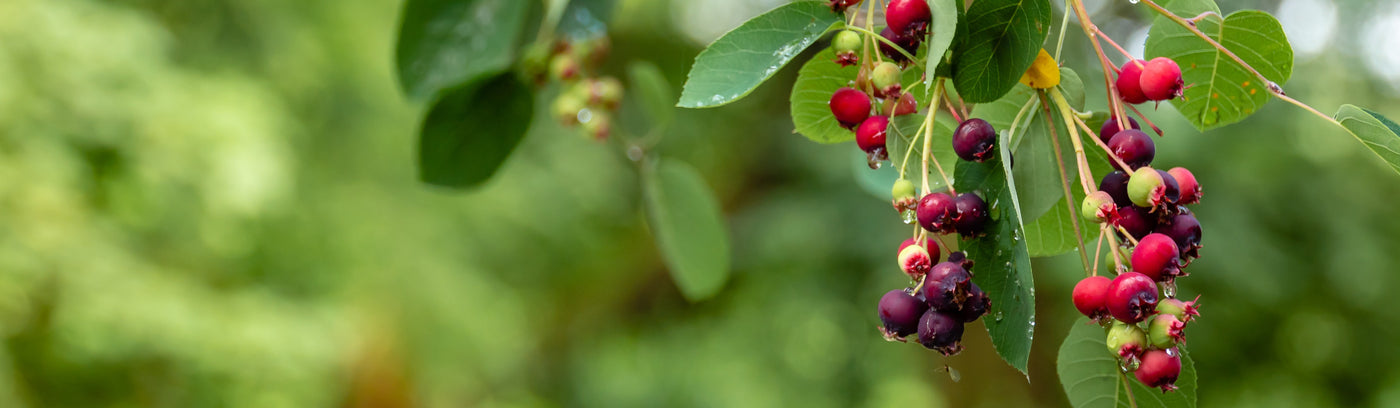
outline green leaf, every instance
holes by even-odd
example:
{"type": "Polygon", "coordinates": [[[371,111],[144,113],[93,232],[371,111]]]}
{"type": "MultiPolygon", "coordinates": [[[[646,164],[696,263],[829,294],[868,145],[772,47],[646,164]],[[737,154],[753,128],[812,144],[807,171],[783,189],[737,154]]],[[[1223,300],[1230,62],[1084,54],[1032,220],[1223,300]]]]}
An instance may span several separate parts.
{"type": "MultiPolygon", "coordinates": [[[[829,103],[832,95],[840,88],[852,85],[858,73],[858,67],[854,65],[843,67],[833,62],[836,53],[829,48],[818,53],[804,64],[800,70],[790,95],[790,112],[796,132],[814,141],[821,143],[838,143],[854,140],[854,132],[840,126],[830,110],[829,103]]],[[[922,72],[914,69],[906,69],[902,74],[902,84],[914,84],[907,92],[917,96],[925,94],[924,85],[919,79],[922,72]]],[[[916,99],[921,110],[927,108],[928,98],[916,99]]],[[[873,102],[878,112],[880,99],[873,102]]]]}
{"type": "Polygon", "coordinates": [[[715,107],[727,104],[744,97],[832,28],[843,25],[842,16],[833,12],[825,3],[816,1],[802,1],[784,5],[751,19],[717,39],[697,56],[689,74],[677,106],[689,108],[715,107]]]}
{"type": "MultiPolygon", "coordinates": [[[[892,118],[887,133],[887,148],[889,152],[890,161],[884,162],[879,169],[869,169],[865,153],[857,149],[851,149],[852,165],[856,180],[861,187],[879,200],[890,201],[892,184],[899,178],[898,167],[908,149],[912,148],[917,149],[911,154],[905,170],[906,177],[918,186],[920,182],[921,162],[918,155],[922,147],[922,140],[915,146],[911,146],[911,140],[923,122],[924,115],[912,114],[892,118]]],[[[956,123],[945,114],[934,121],[933,136],[930,147],[934,157],[941,163],[955,163],[959,160],[951,146],[951,136],[956,123]]],[[[940,175],[930,165],[929,184],[933,191],[944,189],[946,185],[940,175]]]]}
{"type": "MultiPolygon", "coordinates": [[[[961,246],[973,262],[974,282],[993,299],[992,308],[983,320],[997,353],[1014,368],[1026,374],[1035,326],[1034,305],[1034,283],[1015,187],[1009,166],[1004,165],[1010,158],[1003,148],[999,158],[980,163],[958,162],[954,184],[960,193],[978,191],[988,203],[992,220],[986,227],[986,236],[961,240],[961,246]]],[[[1002,132],[1000,143],[1007,143],[1007,132],[1002,132]]]]}
{"type": "Polygon", "coordinates": [[[633,92],[637,97],[654,126],[660,126],[669,122],[674,115],[674,107],[671,102],[674,98],[674,93],[669,83],[659,68],[653,63],[646,61],[635,61],[628,65],[628,73],[633,92]]]}
{"type": "Polygon", "coordinates": [[[445,187],[464,188],[480,184],[491,177],[511,153],[526,133],[533,114],[533,91],[513,74],[500,74],[476,86],[460,87],[449,91],[432,106],[421,125],[419,151],[419,177],[424,182],[445,187]]]}
{"type": "Polygon", "coordinates": [[[692,166],[679,161],[662,161],[654,169],[644,172],[644,188],[650,229],[674,282],[689,301],[696,302],[713,296],[722,288],[729,275],[730,261],[729,242],[717,201],[699,173],[692,166]]]}
{"type": "Polygon", "coordinates": [[[958,57],[954,63],[953,78],[955,84],[967,102],[978,103],[991,102],[1001,97],[1017,84],[1022,74],[1030,67],[1048,34],[1051,26],[1051,7],[1048,0],[980,0],[972,4],[966,15],[966,38],[960,39],[957,52],[958,57]]]}
{"type": "Polygon", "coordinates": [[[814,141],[821,143],[836,143],[854,140],[854,132],[839,126],[829,106],[829,102],[835,91],[848,85],[857,75],[858,67],[854,65],[844,67],[832,62],[835,57],[834,51],[828,49],[818,53],[803,65],[793,86],[790,96],[790,112],[796,132],[814,141]]]}
{"type": "MultiPolygon", "coordinates": [[[[1146,45],[1146,57],[1169,57],[1180,65],[1187,88],[1183,98],[1171,101],[1187,120],[1202,131],[1237,122],[1259,110],[1271,98],[1267,86],[1244,67],[1186,29],[1163,17],[1158,17],[1150,30],[1146,45]]],[[[1246,10],[1233,13],[1221,20],[1218,7],[1208,0],[1176,0],[1165,7],[1181,16],[1196,16],[1208,11],[1218,13],[1201,19],[1196,24],[1197,28],[1232,52],[1273,82],[1281,84],[1290,79],[1293,63],[1293,52],[1280,23],[1272,16],[1262,11],[1246,10]]]]}
{"type": "Polygon", "coordinates": [[[530,2],[517,0],[407,0],[404,6],[396,50],[396,58],[399,80],[406,93],[414,99],[425,100],[442,90],[468,84],[504,71],[512,65],[518,40],[530,2]]]}
{"type": "MultiPolygon", "coordinates": [[[[1032,220],[1038,218],[1063,199],[1063,189],[1058,162],[1053,148],[1054,144],[1041,105],[1037,102],[1032,105],[1021,120],[1021,128],[1015,130],[1011,143],[1016,161],[1013,169],[1024,217],[1032,220]]],[[[976,105],[971,116],[982,118],[990,123],[997,129],[1009,129],[1016,116],[1029,100],[1038,99],[1037,91],[1023,84],[1016,84],[1009,93],[993,102],[976,105]]],[[[1060,144],[1060,152],[1066,166],[1068,182],[1073,184],[1078,180],[1073,161],[1075,156],[1069,140],[1069,134],[1057,109],[1052,108],[1052,117],[1060,144]]],[[[1061,68],[1061,90],[1072,105],[1084,102],[1084,85],[1075,72],[1067,68],[1061,68]]]]}
{"type": "Polygon", "coordinates": [[[1341,124],[1345,128],[1389,165],[1394,170],[1400,173],[1400,127],[1394,122],[1376,112],[1349,104],[1340,107],[1335,117],[1341,124]]]}
{"type": "Polygon", "coordinates": [[[1136,407],[1141,408],[1191,408],[1196,406],[1196,374],[1193,362],[1185,349],[1181,347],[1183,368],[1176,383],[1178,390],[1164,394],[1158,389],[1148,388],[1134,379],[1121,373],[1117,359],[1108,351],[1105,340],[1106,330],[1085,318],[1081,317],[1076,320],[1058,352],[1057,373],[1067,397],[1074,408],[1136,407]],[[1131,405],[1128,399],[1129,392],[1124,389],[1125,380],[1131,387],[1131,395],[1135,398],[1131,405]]]}
{"type": "Polygon", "coordinates": [[[960,14],[959,0],[928,0],[933,18],[929,31],[929,37],[927,41],[927,61],[925,75],[928,81],[933,81],[937,76],[937,67],[944,62],[944,56],[953,44],[957,32],[958,18],[960,14]]]}

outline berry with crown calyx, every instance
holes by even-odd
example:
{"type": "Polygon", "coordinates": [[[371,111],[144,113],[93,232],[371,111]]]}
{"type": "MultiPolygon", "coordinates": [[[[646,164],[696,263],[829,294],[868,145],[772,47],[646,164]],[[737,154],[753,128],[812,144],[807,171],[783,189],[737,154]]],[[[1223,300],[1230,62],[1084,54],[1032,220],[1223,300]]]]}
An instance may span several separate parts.
{"type": "Polygon", "coordinates": [[[887,61],[876,65],[871,72],[870,80],[874,88],[874,96],[884,98],[899,97],[901,90],[901,85],[900,81],[902,73],[898,65],[887,61]]]}
{"type": "Polygon", "coordinates": [[[1179,320],[1183,322],[1189,322],[1200,316],[1198,304],[1199,296],[1195,300],[1189,301],[1184,301],[1174,298],[1163,299],[1157,305],[1156,309],[1159,314],[1165,314],[1174,316],[1179,320]]]}
{"type": "Polygon", "coordinates": [[[856,141],[859,148],[867,154],[868,163],[871,169],[879,168],[879,161],[887,160],[886,137],[889,120],[887,116],[880,115],[867,118],[856,128],[856,141]]]}
{"type": "MultiPolygon", "coordinates": [[[[916,193],[916,189],[913,183],[908,179],[901,177],[891,187],[892,204],[896,211],[903,215],[909,212],[915,211],[917,206],[916,193]]],[[[906,216],[905,223],[909,223],[913,220],[906,216]]]]}
{"type": "Polygon", "coordinates": [[[997,138],[996,132],[992,125],[985,120],[978,118],[970,118],[960,123],[954,132],[952,142],[954,151],[961,159],[972,162],[982,162],[990,158],[997,138]]]}
{"type": "Polygon", "coordinates": [[[882,323],[881,330],[887,340],[902,341],[903,337],[917,332],[919,320],[927,309],[927,304],[903,290],[896,289],[888,292],[880,299],[878,306],[878,315],[882,323]]]}
{"type": "Polygon", "coordinates": [[[1147,330],[1148,340],[1153,348],[1164,349],[1175,347],[1180,344],[1185,342],[1184,333],[1185,323],[1180,320],[1173,315],[1169,314],[1158,314],[1149,321],[1147,330]]]}
{"type": "Polygon", "coordinates": [[[1139,82],[1143,94],[1148,100],[1161,101],[1173,99],[1182,95],[1183,89],[1183,81],[1181,69],[1175,61],[1165,57],[1157,57],[1147,62],[1142,69],[1139,82]]]}
{"type": "Polygon", "coordinates": [[[859,62],[858,52],[861,47],[862,38],[860,34],[852,30],[842,30],[834,36],[831,43],[831,47],[837,56],[834,62],[843,67],[853,65],[859,62]]]}
{"type": "Polygon", "coordinates": [[[931,254],[926,246],[917,245],[913,245],[913,242],[906,241],[910,245],[902,245],[897,258],[900,268],[914,281],[919,281],[928,273],[934,262],[933,258],[937,253],[931,254]]]}
{"type": "Polygon", "coordinates": [[[1091,276],[1083,279],[1076,284],[1072,291],[1072,301],[1078,311],[1093,320],[1099,320],[1108,315],[1106,304],[1108,290],[1111,280],[1103,276],[1091,276]]]}
{"type": "Polygon", "coordinates": [[[1179,266],[1179,257],[1180,253],[1174,241],[1169,236],[1159,233],[1152,233],[1141,238],[1133,250],[1131,260],[1134,272],[1141,273],[1156,281],[1169,282],[1180,276],[1185,276],[1179,266]]]}
{"type": "Polygon", "coordinates": [[[1198,203],[1201,197],[1201,188],[1192,172],[1182,167],[1174,167],[1167,171],[1178,183],[1180,190],[1180,197],[1175,203],[1181,205],[1189,205],[1198,203]]]}
{"type": "Polygon", "coordinates": [[[1114,278],[1109,287],[1109,292],[1105,303],[1110,313],[1114,318],[1126,323],[1136,323],[1144,320],[1154,312],[1159,299],[1157,287],[1153,279],[1141,273],[1135,272],[1125,272],[1114,278]]]}
{"type": "Polygon", "coordinates": [[[1081,203],[1080,215],[1087,220],[1103,223],[1110,223],[1114,221],[1118,218],[1117,211],[1117,206],[1110,194],[1104,191],[1095,191],[1087,196],[1081,203]]]}
{"type": "Polygon", "coordinates": [[[1106,344],[1108,351],[1124,361],[1132,362],[1148,349],[1148,340],[1145,332],[1136,325],[1113,320],[1106,335],[1106,344]]]}
{"type": "Polygon", "coordinates": [[[945,193],[937,192],[928,194],[921,198],[916,208],[917,220],[925,230],[938,233],[948,233],[954,230],[954,218],[957,213],[956,202],[954,198],[945,193]]]}
{"type": "Polygon", "coordinates": [[[1107,144],[1108,149],[1131,168],[1124,169],[1115,161],[1110,158],[1110,163],[1119,170],[1132,171],[1148,165],[1152,162],[1155,156],[1155,144],[1147,134],[1139,130],[1129,129],[1116,133],[1107,144]]]}
{"type": "Polygon", "coordinates": [[[924,313],[919,322],[918,331],[919,343],[925,347],[937,351],[946,356],[955,355],[963,349],[960,343],[964,329],[964,324],[957,317],[931,309],[924,313]]]}
{"type": "Polygon", "coordinates": [[[832,96],[828,104],[830,109],[837,120],[842,126],[848,129],[852,129],[869,118],[872,105],[870,98],[867,94],[855,88],[846,87],[837,90],[832,96]]]}
{"type": "Polygon", "coordinates": [[[1140,104],[1149,100],[1141,88],[1141,76],[1147,61],[1135,59],[1124,63],[1120,69],[1119,75],[1115,82],[1115,86],[1118,91],[1121,100],[1130,104],[1140,104]]]}
{"type": "Polygon", "coordinates": [[[1177,389],[1175,383],[1182,368],[1180,352],[1174,348],[1163,350],[1152,350],[1143,354],[1138,368],[1134,373],[1136,378],[1145,385],[1162,389],[1163,393],[1177,389]]]}

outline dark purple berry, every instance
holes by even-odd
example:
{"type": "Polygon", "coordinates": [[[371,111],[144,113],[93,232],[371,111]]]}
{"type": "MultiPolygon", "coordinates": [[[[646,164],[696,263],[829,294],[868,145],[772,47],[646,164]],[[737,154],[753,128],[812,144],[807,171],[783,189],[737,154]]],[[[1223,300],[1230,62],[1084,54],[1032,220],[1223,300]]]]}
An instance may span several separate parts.
{"type": "MultiPolygon", "coordinates": [[[[1101,141],[1106,144],[1110,141],[1112,136],[1123,130],[1128,130],[1119,128],[1119,123],[1116,117],[1110,117],[1101,127],[1098,134],[1101,141]]],[[[1129,129],[1140,129],[1139,124],[1129,116],[1129,129]]]]}
{"type": "Polygon", "coordinates": [[[1161,233],[1170,236],[1179,249],[1182,260],[1189,262],[1189,259],[1198,257],[1198,251],[1201,247],[1200,243],[1202,230],[1198,220],[1191,214],[1182,212],[1166,218],[1155,228],[1155,232],[1161,233]]]}
{"type": "Polygon", "coordinates": [[[973,118],[964,121],[957,127],[952,139],[953,148],[957,155],[964,160],[972,162],[982,162],[990,158],[997,136],[991,124],[981,118],[973,118]]]}
{"type": "MultiPolygon", "coordinates": [[[[1139,130],[1131,129],[1119,132],[1112,137],[1107,145],[1109,149],[1131,168],[1129,169],[1118,169],[1120,170],[1131,171],[1150,164],[1155,156],[1155,144],[1147,134],[1139,130]]],[[[1118,164],[1110,158],[1109,161],[1117,168],[1118,164]]]]}
{"type": "Polygon", "coordinates": [[[1130,177],[1126,172],[1120,171],[1114,171],[1104,176],[1099,185],[1099,190],[1106,192],[1113,198],[1114,203],[1120,206],[1124,206],[1133,205],[1128,194],[1127,187],[1130,177]]]}
{"type": "Polygon", "coordinates": [[[967,300],[971,289],[971,274],[959,264],[951,262],[942,262],[934,266],[925,277],[920,293],[932,309],[950,313],[960,310],[967,300]]]}
{"type": "Polygon", "coordinates": [[[970,287],[968,297],[958,315],[959,319],[965,323],[968,323],[976,320],[987,313],[991,306],[991,298],[974,283],[970,287]]]}
{"type": "Polygon", "coordinates": [[[965,237],[972,237],[980,234],[989,220],[987,205],[981,197],[974,193],[962,193],[955,198],[956,210],[953,220],[956,232],[965,237]]]}
{"type": "Polygon", "coordinates": [[[920,200],[916,208],[917,219],[924,229],[932,232],[947,233],[954,229],[953,220],[957,210],[955,200],[947,194],[939,192],[926,195],[920,200]]]}
{"type": "Polygon", "coordinates": [[[915,333],[918,329],[919,320],[927,309],[926,304],[903,290],[896,289],[888,292],[879,300],[878,313],[883,326],[883,330],[887,336],[896,337],[902,337],[915,333]]]}
{"type": "Polygon", "coordinates": [[[1118,218],[1115,223],[1124,229],[1135,239],[1140,239],[1150,233],[1156,226],[1157,222],[1157,218],[1148,213],[1148,209],[1134,206],[1130,204],[1126,206],[1120,206],[1117,210],[1118,218]]]}
{"type": "Polygon", "coordinates": [[[953,316],[932,310],[924,312],[919,322],[918,329],[918,337],[920,344],[927,348],[937,351],[946,356],[950,356],[959,353],[962,349],[960,342],[964,328],[963,323],[953,316]]]}
{"type": "Polygon", "coordinates": [[[1115,318],[1126,323],[1136,323],[1144,320],[1149,316],[1156,312],[1155,308],[1159,299],[1157,287],[1153,279],[1141,273],[1135,272],[1126,272],[1117,276],[1110,284],[1106,305],[1110,314],[1115,318]]]}
{"type": "MultiPolygon", "coordinates": [[[[898,45],[911,55],[915,54],[921,42],[922,37],[918,36],[910,36],[902,35],[894,31],[887,27],[881,31],[881,35],[893,43],[898,45]]],[[[901,63],[908,62],[908,58],[894,48],[880,40],[879,46],[882,53],[888,58],[901,63]]]]}

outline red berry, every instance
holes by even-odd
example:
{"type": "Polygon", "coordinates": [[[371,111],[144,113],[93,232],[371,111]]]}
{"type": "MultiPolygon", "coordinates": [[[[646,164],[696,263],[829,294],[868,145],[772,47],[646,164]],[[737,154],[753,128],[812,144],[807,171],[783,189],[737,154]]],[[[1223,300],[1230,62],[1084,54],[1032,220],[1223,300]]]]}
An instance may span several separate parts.
{"type": "Polygon", "coordinates": [[[900,96],[892,108],[891,116],[899,116],[917,113],[917,103],[913,94],[904,91],[900,96]]]}
{"type": "Polygon", "coordinates": [[[1180,197],[1176,203],[1180,205],[1188,205],[1198,203],[1201,197],[1201,188],[1193,174],[1189,170],[1182,167],[1175,167],[1167,171],[1178,183],[1180,190],[1180,197]]]}
{"type": "Polygon", "coordinates": [[[879,156],[878,160],[883,160],[885,148],[887,130],[889,121],[887,116],[879,115],[881,116],[873,116],[868,118],[860,124],[856,131],[856,140],[860,149],[870,154],[879,156]]]}
{"type": "MultiPolygon", "coordinates": [[[[894,31],[887,27],[881,31],[881,36],[893,43],[898,45],[911,55],[915,54],[922,40],[922,36],[903,35],[894,31]]],[[[879,41],[879,47],[882,53],[888,58],[901,63],[908,62],[908,58],[904,54],[882,41],[879,41]]]]}
{"type": "Polygon", "coordinates": [[[1181,95],[1184,86],[1181,70],[1176,62],[1166,57],[1157,57],[1147,62],[1142,71],[1139,82],[1143,94],[1150,100],[1159,101],[1172,99],[1181,95]]]}
{"type": "Polygon", "coordinates": [[[1182,368],[1182,364],[1178,350],[1174,348],[1163,350],[1152,350],[1145,353],[1141,358],[1141,362],[1135,373],[1136,378],[1146,386],[1162,388],[1164,393],[1176,389],[1175,383],[1182,368]]]}
{"type": "Polygon", "coordinates": [[[960,343],[964,328],[963,323],[953,316],[933,310],[927,310],[920,319],[918,327],[918,340],[925,347],[939,352],[946,356],[957,354],[963,349],[960,343]]]}
{"type": "Polygon", "coordinates": [[[878,314],[883,325],[882,330],[887,336],[892,338],[906,336],[917,331],[919,320],[927,309],[926,304],[903,290],[896,289],[888,292],[880,299],[878,306],[878,314]]]}
{"type": "Polygon", "coordinates": [[[1169,281],[1183,274],[1179,266],[1179,258],[1180,252],[1171,237],[1160,233],[1152,233],[1141,238],[1132,253],[1131,260],[1133,271],[1144,274],[1156,281],[1169,281]]]}
{"type": "MultiPolygon", "coordinates": [[[[1155,144],[1147,134],[1139,130],[1131,129],[1116,133],[1108,142],[1107,147],[1131,168],[1118,170],[1131,171],[1150,164],[1155,156],[1155,144]]],[[[1110,162],[1117,168],[1119,164],[1110,158],[1110,162]]]]}
{"type": "Polygon", "coordinates": [[[890,0],[885,10],[885,15],[887,26],[902,35],[922,38],[931,19],[931,12],[927,0],[890,0]]]}
{"type": "Polygon", "coordinates": [[[854,88],[844,87],[836,91],[832,96],[829,102],[829,106],[837,121],[844,127],[850,129],[866,120],[870,115],[871,101],[868,95],[854,88]]]}
{"type": "Polygon", "coordinates": [[[925,277],[920,293],[929,306],[936,310],[951,313],[959,311],[968,299],[971,289],[971,274],[958,263],[950,262],[943,262],[934,266],[925,277]]]}
{"type": "Polygon", "coordinates": [[[1191,213],[1178,213],[1162,220],[1154,230],[1158,233],[1164,234],[1172,238],[1180,251],[1181,261],[1189,261],[1189,259],[1198,257],[1198,251],[1201,247],[1200,243],[1202,232],[1199,222],[1191,213]]]}
{"type": "Polygon", "coordinates": [[[982,162],[990,158],[997,136],[991,124],[981,118],[972,118],[962,122],[955,130],[952,140],[953,148],[956,154],[964,160],[972,162],[982,162]]]}
{"type": "Polygon", "coordinates": [[[1126,62],[1121,68],[1120,72],[1115,84],[1123,101],[1132,104],[1138,104],[1146,102],[1148,100],[1143,91],[1140,84],[1140,80],[1146,61],[1140,60],[1134,60],[1126,62]]]}
{"type": "Polygon", "coordinates": [[[1136,323],[1142,321],[1155,312],[1155,308],[1159,299],[1156,285],[1152,278],[1137,272],[1126,272],[1119,275],[1111,282],[1106,300],[1106,305],[1109,312],[1114,318],[1126,323],[1136,323]]]}
{"type": "MultiPolygon", "coordinates": [[[[1117,118],[1111,117],[1100,128],[1098,135],[1101,141],[1106,144],[1111,140],[1111,138],[1119,132],[1128,129],[1120,129],[1117,118]]],[[[1129,129],[1140,129],[1139,124],[1129,116],[1129,129]]]]}
{"type": "Polygon", "coordinates": [[[1072,299],[1076,309],[1088,317],[1096,320],[1108,315],[1108,311],[1106,307],[1106,298],[1111,280],[1103,276],[1089,276],[1076,284],[1072,292],[1072,299]]]}
{"type": "Polygon", "coordinates": [[[916,208],[917,219],[924,229],[932,232],[945,233],[954,230],[953,219],[957,211],[955,200],[947,194],[939,192],[926,195],[920,200],[916,208]]]}
{"type": "Polygon", "coordinates": [[[985,226],[989,219],[987,205],[981,197],[973,193],[961,193],[954,199],[957,211],[953,218],[955,230],[964,237],[972,237],[980,234],[985,226]]]}

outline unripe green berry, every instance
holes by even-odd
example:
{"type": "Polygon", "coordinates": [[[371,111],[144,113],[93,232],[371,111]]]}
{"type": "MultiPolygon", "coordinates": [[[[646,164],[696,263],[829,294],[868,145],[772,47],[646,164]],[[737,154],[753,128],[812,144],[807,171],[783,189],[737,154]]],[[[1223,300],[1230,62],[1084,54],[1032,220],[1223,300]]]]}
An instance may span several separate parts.
{"type": "Polygon", "coordinates": [[[1112,198],[1107,192],[1101,191],[1095,191],[1087,196],[1083,201],[1081,205],[1081,216],[1087,220],[1098,222],[1106,222],[1111,220],[1113,212],[1116,212],[1116,206],[1112,198]]]}
{"type": "Polygon", "coordinates": [[[832,49],[838,54],[849,53],[855,53],[860,49],[862,40],[861,35],[855,31],[849,30],[843,30],[835,35],[831,44],[832,49]]]}
{"type": "Polygon", "coordinates": [[[905,199],[912,199],[916,192],[914,184],[909,180],[905,178],[900,178],[892,185],[892,198],[897,201],[905,199]]]}
{"type": "Polygon", "coordinates": [[[1146,350],[1148,343],[1147,335],[1137,326],[1133,324],[1127,324],[1117,320],[1114,320],[1107,333],[1106,342],[1108,349],[1113,355],[1125,358],[1137,355],[1146,350]]]}
{"type": "Polygon", "coordinates": [[[876,96],[884,97],[887,96],[898,96],[901,89],[900,79],[902,74],[900,68],[892,62],[887,61],[876,65],[871,74],[871,80],[872,84],[875,88],[876,96]]]}
{"type": "Polygon", "coordinates": [[[579,124],[578,113],[585,108],[585,102],[581,99],[569,92],[565,92],[558,95],[552,103],[551,108],[551,112],[556,119],[566,126],[570,126],[579,124]]]}
{"type": "Polygon", "coordinates": [[[1133,172],[1128,183],[1128,191],[1129,197],[1133,204],[1140,207],[1149,207],[1153,206],[1152,198],[1154,194],[1160,195],[1159,189],[1164,189],[1164,180],[1156,170],[1149,167],[1142,167],[1133,172]]]}
{"type": "Polygon", "coordinates": [[[623,87],[620,81],[613,77],[603,77],[591,81],[590,94],[589,103],[596,104],[602,106],[608,109],[616,109],[620,103],[624,92],[623,87]]]}
{"type": "Polygon", "coordinates": [[[1184,341],[1184,335],[1182,331],[1184,329],[1185,323],[1170,314],[1160,314],[1150,320],[1147,332],[1149,341],[1154,348],[1163,349],[1171,348],[1184,341]]]}
{"type": "Polygon", "coordinates": [[[1183,322],[1188,322],[1200,315],[1198,309],[1196,300],[1190,301],[1184,301],[1174,298],[1162,299],[1157,305],[1156,309],[1159,314],[1171,315],[1183,322]]]}
{"type": "Polygon", "coordinates": [[[611,116],[604,112],[593,110],[588,120],[582,123],[582,127],[586,134],[594,140],[599,141],[605,140],[611,135],[611,116]]]}
{"type": "Polygon", "coordinates": [[[550,64],[550,74],[552,78],[561,81],[571,81],[577,79],[579,75],[580,68],[575,58],[566,54],[555,55],[550,64]]]}

